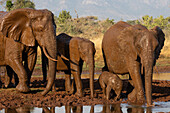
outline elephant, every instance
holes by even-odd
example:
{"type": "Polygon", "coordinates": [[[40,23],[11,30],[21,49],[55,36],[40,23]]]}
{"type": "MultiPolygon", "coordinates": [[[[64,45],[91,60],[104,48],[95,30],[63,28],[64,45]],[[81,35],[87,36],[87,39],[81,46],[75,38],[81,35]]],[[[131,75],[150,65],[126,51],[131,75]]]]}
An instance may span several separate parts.
{"type": "MultiPolygon", "coordinates": [[[[83,95],[82,90],[82,84],[80,76],[82,72],[82,68],[84,60],[89,66],[89,70],[90,84],[91,96],[93,99],[94,93],[94,58],[95,52],[96,52],[94,43],[87,39],[76,37],[72,37],[64,33],[62,33],[57,36],[56,35],[57,45],[57,50],[60,54],[57,55],[58,63],[57,61],[57,66],[56,70],[59,71],[64,71],[65,75],[65,88],[67,93],[71,93],[71,95],[74,91],[73,84],[73,81],[71,86],[71,75],[72,73],[75,80],[76,89],[77,89],[76,95],[80,97],[84,96],[83,95]],[[70,60],[66,60],[62,58],[61,59],[61,54],[62,55],[70,60]]],[[[44,82],[46,79],[46,63],[47,65],[44,54],[43,56],[42,54],[42,64],[43,70],[44,82]]]]}
{"type": "Polygon", "coordinates": [[[153,66],[155,65],[156,61],[159,57],[159,55],[163,46],[164,46],[165,36],[162,30],[157,26],[152,29],[148,30],[145,26],[139,25],[131,25],[125,22],[121,21],[119,21],[108,29],[105,33],[103,37],[102,44],[102,51],[105,65],[102,70],[105,70],[115,74],[119,74],[123,75],[125,74],[129,74],[132,81],[130,82],[134,87],[133,91],[128,95],[128,99],[130,103],[138,104],[142,104],[147,103],[147,106],[151,106],[153,105],[152,100],[152,86],[153,66]],[[146,95],[146,100],[144,96],[144,95],[144,91],[146,95]]]}
{"type": "Polygon", "coordinates": [[[99,81],[100,85],[103,90],[104,98],[107,98],[105,99],[109,100],[110,92],[112,88],[115,92],[117,96],[113,99],[116,101],[120,98],[121,90],[122,92],[123,83],[121,79],[120,79],[118,75],[105,71],[99,76],[99,81]]]}
{"type": "Polygon", "coordinates": [[[56,26],[54,20],[54,16],[52,12],[46,9],[40,10],[31,9],[27,8],[22,8],[24,9],[18,9],[8,12],[9,13],[5,12],[0,13],[0,66],[9,66],[17,75],[19,79],[19,82],[17,86],[16,85],[16,90],[20,92],[29,92],[30,90],[28,86],[27,87],[28,81],[28,79],[32,72],[36,62],[37,51],[37,47],[40,46],[43,50],[43,52],[49,59],[48,82],[46,87],[44,91],[40,93],[43,95],[47,94],[51,88],[54,82],[56,65],[56,55],[57,51],[56,40],[56,26]]]}

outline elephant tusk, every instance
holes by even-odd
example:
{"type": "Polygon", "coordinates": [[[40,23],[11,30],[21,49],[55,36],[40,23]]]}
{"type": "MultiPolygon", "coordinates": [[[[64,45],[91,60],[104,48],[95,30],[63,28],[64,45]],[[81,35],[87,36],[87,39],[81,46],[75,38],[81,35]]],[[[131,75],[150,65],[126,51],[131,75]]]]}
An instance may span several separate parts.
{"type": "Polygon", "coordinates": [[[58,55],[65,60],[70,61],[70,60],[63,55],[58,52],[58,55]]]}
{"type": "Polygon", "coordinates": [[[45,47],[43,47],[43,51],[46,57],[51,60],[56,62],[59,61],[49,56],[46,51],[45,47]]]}
{"type": "Polygon", "coordinates": [[[62,58],[65,60],[69,61],[70,60],[63,55],[61,55],[61,59],[62,58]]]}

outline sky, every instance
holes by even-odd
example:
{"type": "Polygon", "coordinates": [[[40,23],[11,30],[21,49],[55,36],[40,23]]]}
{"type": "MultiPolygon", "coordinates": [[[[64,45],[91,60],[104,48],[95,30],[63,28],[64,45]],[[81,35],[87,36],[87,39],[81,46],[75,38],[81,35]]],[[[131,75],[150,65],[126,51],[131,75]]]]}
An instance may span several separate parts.
{"type": "MultiPolygon", "coordinates": [[[[35,3],[36,9],[48,9],[53,12],[55,16],[58,16],[60,11],[64,10],[69,11],[72,17],[75,18],[76,16],[75,9],[80,17],[91,16],[96,16],[100,19],[108,19],[106,18],[117,20],[132,20],[139,19],[143,16],[147,15],[152,16],[155,18],[161,15],[162,15],[165,17],[166,17],[170,16],[170,0],[31,0],[35,3]]],[[[1,7],[3,6],[0,6],[0,10],[5,10],[1,7]]]]}

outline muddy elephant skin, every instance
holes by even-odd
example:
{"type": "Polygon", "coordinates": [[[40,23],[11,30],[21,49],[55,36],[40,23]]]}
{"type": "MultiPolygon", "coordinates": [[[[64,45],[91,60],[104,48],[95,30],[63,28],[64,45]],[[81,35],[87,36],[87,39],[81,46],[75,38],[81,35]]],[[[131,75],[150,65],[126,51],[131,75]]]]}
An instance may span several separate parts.
{"type": "Polygon", "coordinates": [[[158,59],[159,55],[164,44],[165,36],[161,29],[158,27],[153,27],[155,28],[149,30],[145,27],[141,25],[135,25],[133,26],[129,24],[122,21],[120,21],[108,29],[104,35],[102,42],[102,48],[105,65],[106,66],[102,69],[117,74],[130,74],[130,78],[132,79],[132,82],[131,82],[134,87],[133,91],[128,95],[128,99],[130,103],[139,104],[143,104],[147,101],[147,106],[152,106],[152,85],[153,66],[155,65],[156,59],[158,59]],[[146,99],[145,101],[144,91],[146,95],[146,99]],[[142,86],[144,85],[145,87],[142,86]]]}
{"type": "Polygon", "coordinates": [[[120,79],[118,75],[105,71],[103,72],[102,73],[99,78],[99,82],[101,87],[103,91],[104,97],[105,98],[108,100],[109,98],[111,89],[113,89],[115,92],[117,96],[113,99],[116,101],[120,98],[120,96],[122,89],[123,83],[121,79],[120,79]]]}
{"type": "MultiPolygon", "coordinates": [[[[73,82],[71,86],[71,75],[72,73],[75,81],[76,89],[76,95],[82,97],[83,93],[82,90],[81,75],[80,77],[82,70],[83,62],[87,62],[86,63],[89,67],[90,86],[91,93],[91,97],[93,98],[94,86],[94,58],[95,52],[96,52],[94,43],[87,39],[76,37],[72,37],[64,33],[60,34],[56,37],[57,41],[57,51],[64,56],[69,59],[69,61],[62,59],[60,55],[59,54],[57,59],[58,59],[56,71],[64,71],[65,73],[65,88],[68,93],[73,93],[74,89],[73,86],[73,82]]],[[[46,67],[45,61],[42,62],[44,80],[46,80],[46,68],[43,67],[46,67]]],[[[46,57],[42,57],[42,59],[44,58],[46,57]]]]}
{"type": "MultiPolygon", "coordinates": [[[[30,90],[27,85],[28,81],[28,75],[31,75],[33,69],[35,65],[37,51],[37,47],[39,46],[45,50],[47,50],[43,52],[47,52],[49,56],[53,57],[51,58],[56,58],[56,46],[56,30],[55,32],[56,27],[53,14],[49,11],[45,9],[46,10],[39,10],[29,9],[25,8],[27,9],[18,9],[8,12],[1,12],[0,15],[0,65],[3,66],[8,66],[18,75],[19,81],[18,85],[17,85],[16,89],[21,92],[29,92],[30,90]],[[26,61],[24,63],[24,65],[22,61],[26,61]]],[[[48,81],[46,88],[42,93],[42,95],[45,95],[51,88],[53,84],[55,75],[56,63],[56,62],[49,60],[48,81]]]]}

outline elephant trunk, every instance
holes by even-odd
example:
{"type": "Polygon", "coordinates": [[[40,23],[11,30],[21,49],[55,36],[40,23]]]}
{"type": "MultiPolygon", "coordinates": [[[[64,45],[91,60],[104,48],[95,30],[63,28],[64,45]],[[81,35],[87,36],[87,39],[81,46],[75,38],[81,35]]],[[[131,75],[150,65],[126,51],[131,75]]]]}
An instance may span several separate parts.
{"type": "Polygon", "coordinates": [[[153,51],[148,51],[147,55],[144,56],[148,58],[143,58],[146,60],[144,61],[143,62],[144,67],[145,71],[145,74],[144,72],[145,76],[145,81],[144,79],[145,82],[144,86],[145,84],[145,92],[146,96],[147,106],[151,106],[152,104],[152,82],[153,70],[153,66],[154,56],[152,52],[153,51]]]}
{"type": "MultiPolygon", "coordinates": [[[[47,85],[45,89],[42,93],[42,95],[45,95],[51,90],[52,86],[54,83],[56,72],[56,63],[58,62],[54,61],[53,61],[49,59],[48,59],[48,71],[47,76],[48,74],[47,78],[48,80],[47,85]]],[[[45,41],[45,48],[47,52],[48,55],[54,59],[58,58],[56,57],[57,55],[57,51],[56,40],[55,35],[48,38],[51,38],[51,40],[49,39],[45,41]]]]}
{"type": "Polygon", "coordinates": [[[88,63],[89,67],[89,71],[90,83],[91,99],[92,98],[94,97],[94,58],[92,54],[90,58],[89,56],[89,62],[88,63]]]}

